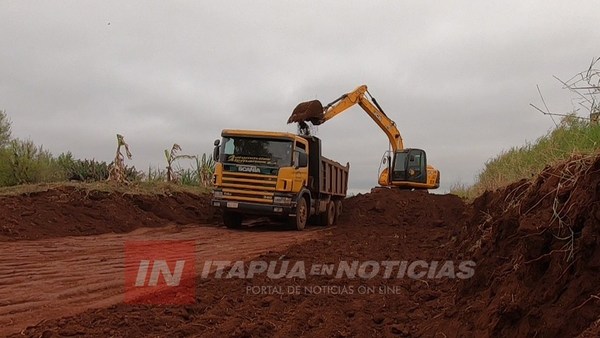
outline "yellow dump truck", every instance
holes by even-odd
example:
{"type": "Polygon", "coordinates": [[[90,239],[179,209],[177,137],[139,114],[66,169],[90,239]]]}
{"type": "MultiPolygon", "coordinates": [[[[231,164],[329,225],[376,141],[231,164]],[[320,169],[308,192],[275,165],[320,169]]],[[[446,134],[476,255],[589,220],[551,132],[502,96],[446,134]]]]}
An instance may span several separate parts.
{"type": "Polygon", "coordinates": [[[231,228],[241,227],[244,217],[248,215],[259,215],[285,219],[294,229],[303,230],[309,220],[320,225],[333,225],[342,213],[342,200],[346,196],[349,168],[349,163],[344,166],[321,155],[321,140],[314,136],[297,135],[292,133],[242,130],[222,130],[222,140],[216,140],[213,156],[216,162],[213,180],[214,186],[212,205],[222,210],[224,224],[231,228]]]}

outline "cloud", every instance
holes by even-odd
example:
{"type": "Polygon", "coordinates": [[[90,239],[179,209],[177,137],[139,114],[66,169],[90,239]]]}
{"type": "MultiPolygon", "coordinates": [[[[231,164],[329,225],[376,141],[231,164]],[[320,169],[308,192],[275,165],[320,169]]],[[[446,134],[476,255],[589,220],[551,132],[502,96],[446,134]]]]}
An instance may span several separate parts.
{"type": "MultiPolygon", "coordinates": [[[[109,160],[113,157],[115,133],[123,133],[134,151],[134,164],[141,168],[162,164],[162,151],[177,142],[189,153],[210,152],[222,128],[235,128],[295,131],[284,123],[297,102],[314,99],[328,102],[364,83],[398,125],[407,146],[426,149],[429,161],[442,171],[442,191],[459,180],[470,183],[487,159],[505,149],[542,136],[553,123],[527,105],[539,101],[535,84],[540,84],[553,111],[570,111],[570,99],[551,76],[568,77],[586,67],[591,58],[598,55],[597,42],[600,38],[595,15],[600,8],[596,1],[577,2],[463,1],[444,2],[278,1],[233,2],[187,1],[174,3],[155,1],[123,1],[83,2],[46,1],[42,2],[3,2],[0,6],[2,52],[0,56],[0,108],[6,109],[14,123],[14,135],[41,143],[56,153],[71,150],[76,156],[109,160]]],[[[376,174],[383,151],[387,149],[386,138],[357,106],[319,128],[318,135],[324,139],[325,154],[341,162],[351,161],[351,187],[357,191],[376,186],[376,174]]]]}

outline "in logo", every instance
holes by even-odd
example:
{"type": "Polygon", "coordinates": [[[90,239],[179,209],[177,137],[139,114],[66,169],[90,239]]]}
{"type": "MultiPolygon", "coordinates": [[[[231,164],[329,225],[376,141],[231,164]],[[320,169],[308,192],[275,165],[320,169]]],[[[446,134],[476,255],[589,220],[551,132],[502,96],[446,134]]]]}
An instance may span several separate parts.
{"type": "Polygon", "coordinates": [[[148,304],[192,304],[195,300],[195,246],[193,242],[171,241],[145,241],[141,242],[126,242],[125,247],[125,302],[131,304],[139,303],[148,304]]]}

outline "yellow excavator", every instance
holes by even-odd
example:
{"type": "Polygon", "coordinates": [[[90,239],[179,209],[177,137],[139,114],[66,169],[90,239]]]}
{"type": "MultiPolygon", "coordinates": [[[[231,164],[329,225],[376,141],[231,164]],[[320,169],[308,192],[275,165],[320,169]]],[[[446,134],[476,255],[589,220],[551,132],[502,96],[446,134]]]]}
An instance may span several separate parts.
{"type": "Polygon", "coordinates": [[[388,137],[391,147],[391,151],[386,151],[382,160],[383,168],[380,172],[378,182],[380,186],[389,188],[394,187],[405,189],[435,189],[439,187],[440,179],[440,172],[432,166],[427,164],[426,154],[424,150],[412,148],[404,148],[403,141],[395,122],[388,117],[373,96],[369,93],[366,85],[361,85],[353,91],[345,94],[325,106],[318,100],[303,102],[296,107],[288,120],[288,123],[298,123],[300,131],[304,134],[310,130],[307,121],[314,125],[319,125],[329,120],[357,104],[369,115],[388,137]]]}

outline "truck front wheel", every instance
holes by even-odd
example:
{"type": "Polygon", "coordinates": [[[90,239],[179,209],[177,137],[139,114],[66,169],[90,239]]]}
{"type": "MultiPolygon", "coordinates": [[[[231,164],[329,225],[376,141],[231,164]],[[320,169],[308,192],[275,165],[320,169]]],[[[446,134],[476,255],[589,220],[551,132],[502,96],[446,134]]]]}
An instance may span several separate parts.
{"type": "Polygon", "coordinates": [[[223,212],[223,221],[226,227],[234,229],[241,228],[243,217],[243,215],[237,213],[227,212],[223,212]]]}
{"type": "Polygon", "coordinates": [[[305,228],[309,213],[308,205],[305,198],[300,198],[297,204],[296,209],[296,215],[290,219],[290,225],[299,231],[303,230],[305,228]]]}

